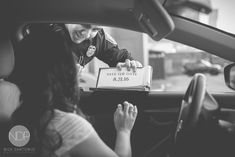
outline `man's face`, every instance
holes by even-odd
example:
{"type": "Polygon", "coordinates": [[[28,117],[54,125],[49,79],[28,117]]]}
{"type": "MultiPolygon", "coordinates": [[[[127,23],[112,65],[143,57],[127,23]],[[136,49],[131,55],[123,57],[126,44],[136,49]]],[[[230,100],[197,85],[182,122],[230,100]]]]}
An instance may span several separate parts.
{"type": "Polygon", "coordinates": [[[89,27],[84,27],[83,25],[79,24],[65,24],[66,27],[69,33],[70,37],[73,42],[78,44],[82,42],[87,39],[95,37],[95,35],[96,35],[98,31],[98,27],[97,26],[89,25],[89,27]]]}

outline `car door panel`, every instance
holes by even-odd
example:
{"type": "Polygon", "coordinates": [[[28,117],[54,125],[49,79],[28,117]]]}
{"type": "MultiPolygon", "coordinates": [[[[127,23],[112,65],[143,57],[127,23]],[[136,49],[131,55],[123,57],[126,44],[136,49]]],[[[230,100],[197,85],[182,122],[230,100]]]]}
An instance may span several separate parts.
{"type": "MultiPolygon", "coordinates": [[[[114,149],[115,139],[115,130],[113,122],[113,114],[116,108],[117,104],[128,101],[138,107],[138,116],[132,134],[131,140],[133,152],[133,156],[148,156],[155,155],[162,156],[166,156],[165,151],[170,148],[169,138],[171,137],[175,129],[179,110],[184,93],[168,92],[161,92],[125,91],[92,91],[88,92],[83,92],[81,98],[81,102],[80,102],[82,110],[90,117],[91,122],[102,139],[110,146],[114,149]],[[147,155],[150,151],[150,155],[147,155]],[[168,138],[168,141],[165,139],[168,138]]],[[[212,94],[219,104],[220,104],[222,113],[221,116],[222,118],[231,120],[234,116],[235,107],[233,103],[235,100],[235,95],[232,93],[216,93],[212,94]]]]}

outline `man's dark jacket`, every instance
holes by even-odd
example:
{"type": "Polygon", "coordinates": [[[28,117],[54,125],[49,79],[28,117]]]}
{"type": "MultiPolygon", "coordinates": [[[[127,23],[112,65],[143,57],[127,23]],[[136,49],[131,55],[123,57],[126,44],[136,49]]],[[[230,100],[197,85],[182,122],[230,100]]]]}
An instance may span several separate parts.
{"type": "Polygon", "coordinates": [[[71,39],[67,30],[64,25],[60,24],[53,24],[51,26],[55,32],[59,32],[63,34],[67,39],[68,42],[71,47],[71,49],[76,56],[77,58],[78,63],[83,66],[90,62],[94,57],[96,57],[107,64],[111,67],[115,67],[116,66],[118,62],[123,62],[127,59],[133,60],[130,53],[125,49],[119,49],[117,44],[111,36],[105,33],[103,29],[100,29],[95,37],[91,39],[83,41],[82,43],[78,44],[74,43],[71,39]],[[95,47],[95,49],[94,53],[89,53],[88,50],[90,46],[95,47]]]}

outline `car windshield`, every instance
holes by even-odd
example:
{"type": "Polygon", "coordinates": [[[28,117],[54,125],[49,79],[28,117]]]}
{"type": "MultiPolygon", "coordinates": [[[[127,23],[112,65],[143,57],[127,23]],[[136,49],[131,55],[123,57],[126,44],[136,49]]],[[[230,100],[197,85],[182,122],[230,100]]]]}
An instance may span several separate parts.
{"type": "MultiPolygon", "coordinates": [[[[206,75],[207,79],[207,87],[208,91],[217,92],[231,92],[230,88],[226,87],[223,75],[223,68],[231,62],[212,54],[204,51],[199,48],[194,48],[184,44],[165,39],[158,41],[152,40],[147,34],[118,28],[101,26],[98,28],[103,28],[111,43],[112,42],[117,43],[120,49],[126,49],[131,53],[133,58],[141,62],[145,66],[150,64],[153,68],[151,90],[156,91],[185,91],[193,75],[197,73],[202,73],[206,75]]],[[[203,25],[208,25],[210,29],[214,27],[216,30],[223,31],[233,36],[235,33],[235,22],[230,18],[235,12],[232,7],[235,6],[235,0],[223,0],[225,1],[217,0],[168,0],[164,2],[164,6],[171,15],[172,14],[197,23],[203,23],[203,25]]],[[[93,59],[93,56],[87,51],[88,58],[92,57],[89,62],[82,71],[80,79],[80,86],[87,89],[95,87],[99,69],[101,67],[107,67],[109,66],[96,58],[93,59]]]]}
{"type": "MultiPolygon", "coordinates": [[[[206,75],[208,84],[207,83],[207,87],[208,91],[219,92],[231,92],[232,90],[228,88],[225,84],[223,74],[223,67],[230,63],[230,61],[224,59],[201,50],[179,43],[165,39],[158,41],[153,40],[146,34],[119,28],[109,27],[102,27],[105,31],[105,32],[110,34],[116,41],[120,49],[124,48],[128,50],[136,60],[140,61],[144,65],[150,65],[153,67],[153,71],[151,89],[153,91],[185,91],[192,77],[196,73],[202,73],[206,75]]],[[[100,59],[95,58],[86,66],[82,73],[80,80],[80,86],[84,88],[95,87],[99,69],[101,67],[108,67],[108,65],[99,60],[100,59]]]]}
{"type": "Polygon", "coordinates": [[[232,21],[232,17],[235,13],[235,9],[234,8],[235,4],[235,0],[167,0],[165,4],[165,8],[171,13],[175,15],[181,16],[208,25],[219,29],[224,31],[228,33],[235,34],[235,23],[233,19],[232,21]]]}

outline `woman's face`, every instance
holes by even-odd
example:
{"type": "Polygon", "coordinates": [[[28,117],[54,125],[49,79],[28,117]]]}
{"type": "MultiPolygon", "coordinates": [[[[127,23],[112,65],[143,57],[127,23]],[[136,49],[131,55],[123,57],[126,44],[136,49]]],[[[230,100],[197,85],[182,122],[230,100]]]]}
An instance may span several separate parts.
{"type": "Polygon", "coordinates": [[[65,24],[66,27],[69,33],[70,37],[73,42],[78,44],[82,42],[87,39],[93,38],[97,34],[98,30],[96,26],[90,25],[90,27],[89,28],[82,26],[84,25],[78,24],[65,24]]]}

